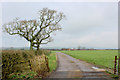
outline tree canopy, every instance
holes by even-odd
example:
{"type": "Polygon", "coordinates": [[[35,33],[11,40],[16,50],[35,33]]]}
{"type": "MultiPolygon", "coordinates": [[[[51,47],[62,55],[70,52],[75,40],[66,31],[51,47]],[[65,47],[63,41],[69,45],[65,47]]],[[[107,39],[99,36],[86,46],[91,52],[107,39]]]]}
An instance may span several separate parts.
{"type": "Polygon", "coordinates": [[[3,25],[3,30],[9,34],[12,35],[18,35],[25,38],[26,40],[30,42],[30,49],[33,50],[31,49],[36,48],[38,51],[39,49],[41,44],[48,44],[46,43],[50,42],[54,40],[52,39],[51,34],[55,31],[57,31],[62,29],[59,23],[64,17],[65,19],[65,15],[62,13],[60,12],[59,14],[56,10],[52,10],[47,8],[44,8],[38,12],[39,16],[39,18],[34,20],[20,20],[17,18],[12,22],[10,22],[6,24],[3,25]]]}

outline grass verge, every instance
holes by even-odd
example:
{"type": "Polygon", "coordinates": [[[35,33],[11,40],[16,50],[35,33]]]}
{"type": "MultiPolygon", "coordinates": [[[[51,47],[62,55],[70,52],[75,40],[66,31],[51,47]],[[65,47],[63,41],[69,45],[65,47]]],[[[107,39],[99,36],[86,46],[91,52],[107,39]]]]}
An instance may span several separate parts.
{"type": "Polygon", "coordinates": [[[57,65],[56,57],[56,53],[50,53],[52,54],[48,55],[49,64],[50,72],[51,72],[56,69],[57,65]]]}

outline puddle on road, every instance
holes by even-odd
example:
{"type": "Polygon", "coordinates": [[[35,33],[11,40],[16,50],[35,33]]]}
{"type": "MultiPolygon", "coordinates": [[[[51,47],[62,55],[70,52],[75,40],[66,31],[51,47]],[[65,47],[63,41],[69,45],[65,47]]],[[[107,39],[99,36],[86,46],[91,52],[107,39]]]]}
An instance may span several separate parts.
{"type": "Polygon", "coordinates": [[[94,67],[94,66],[91,68],[96,69],[100,69],[98,67],[94,67]]]}
{"type": "Polygon", "coordinates": [[[97,71],[105,71],[105,69],[101,69],[97,67],[93,67],[95,66],[91,67],[97,71]]]}

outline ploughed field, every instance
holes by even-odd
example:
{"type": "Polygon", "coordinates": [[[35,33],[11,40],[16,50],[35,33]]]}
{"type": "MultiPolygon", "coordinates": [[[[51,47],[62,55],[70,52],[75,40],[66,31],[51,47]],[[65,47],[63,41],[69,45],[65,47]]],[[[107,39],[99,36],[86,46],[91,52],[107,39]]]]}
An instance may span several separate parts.
{"type": "Polygon", "coordinates": [[[109,68],[113,69],[114,68],[114,64],[115,56],[118,56],[118,50],[78,50],[74,51],[59,51],[61,52],[69,55],[75,58],[86,61],[87,62],[100,66],[100,67],[109,68]]]}

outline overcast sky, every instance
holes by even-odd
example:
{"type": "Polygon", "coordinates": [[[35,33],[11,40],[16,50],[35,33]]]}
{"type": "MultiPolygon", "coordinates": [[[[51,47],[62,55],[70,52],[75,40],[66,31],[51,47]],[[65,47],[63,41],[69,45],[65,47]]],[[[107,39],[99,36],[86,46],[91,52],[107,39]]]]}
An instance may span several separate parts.
{"type": "MultiPolygon", "coordinates": [[[[62,31],[55,32],[56,34],[57,35],[53,35],[54,41],[44,45],[42,45],[42,48],[58,48],[67,47],[76,48],[79,46],[90,48],[118,48],[118,7],[117,2],[76,2],[77,3],[69,2],[63,3],[57,2],[52,3],[46,2],[48,3],[43,2],[31,3],[22,3],[18,2],[20,3],[2,3],[2,22],[3,24],[11,21],[15,18],[18,17],[22,20],[27,19],[34,19],[38,18],[38,16],[37,12],[43,8],[55,9],[56,10],[59,12],[63,12],[66,16],[67,19],[64,20],[60,23],[62,27],[62,31]]],[[[29,42],[27,41],[23,38],[21,38],[18,36],[17,35],[11,36],[5,33],[2,33],[2,46],[5,47],[29,47],[29,42]]]]}

